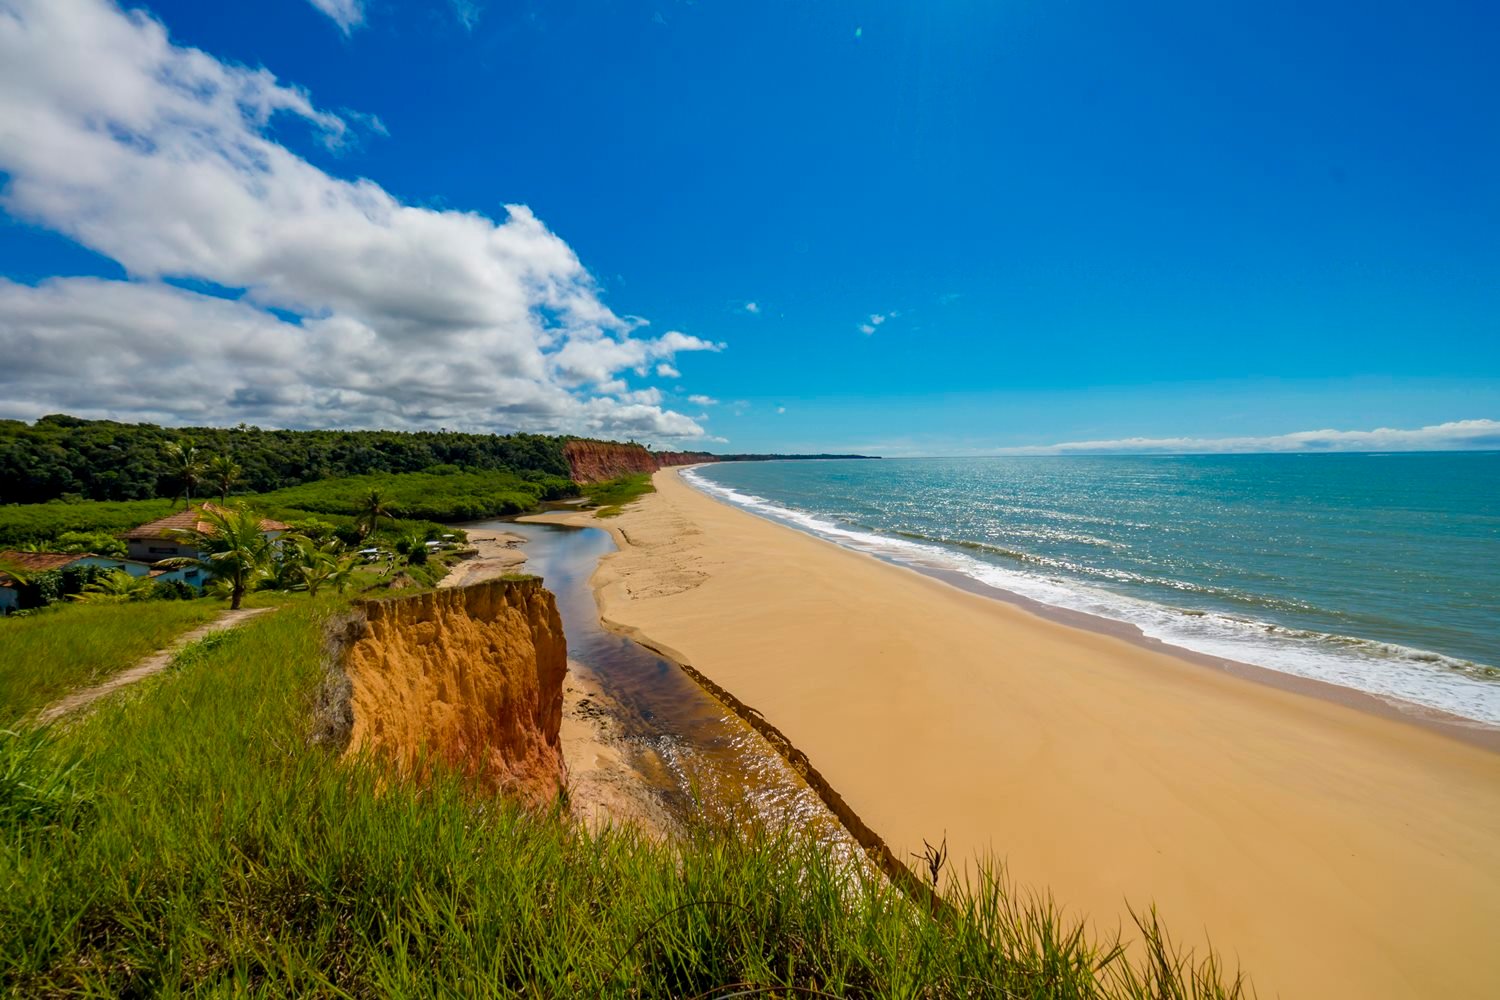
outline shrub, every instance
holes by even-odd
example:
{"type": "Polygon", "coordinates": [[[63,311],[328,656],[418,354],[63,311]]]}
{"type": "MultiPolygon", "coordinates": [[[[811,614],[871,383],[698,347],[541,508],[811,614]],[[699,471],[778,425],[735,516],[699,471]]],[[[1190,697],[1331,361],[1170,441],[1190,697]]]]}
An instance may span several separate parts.
{"type": "Polygon", "coordinates": [[[180,580],[160,580],[155,583],[155,592],[152,599],[159,600],[193,600],[201,595],[190,585],[180,580]]]}

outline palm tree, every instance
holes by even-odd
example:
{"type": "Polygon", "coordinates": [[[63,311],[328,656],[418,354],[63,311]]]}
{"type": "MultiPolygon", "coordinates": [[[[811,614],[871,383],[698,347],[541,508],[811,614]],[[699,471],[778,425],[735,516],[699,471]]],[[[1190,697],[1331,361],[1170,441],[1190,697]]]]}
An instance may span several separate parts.
{"type": "Polygon", "coordinates": [[[426,546],[426,536],[420,531],[413,529],[404,533],[395,543],[396,552],[406,557],[407,565],[421,565],[427,562],[428,550],[426,546]]]}
{"type": "Polygon", "coordinates": [[[230,491],[243,483],[243,470],[228,454],[217,454],[210,458],[206,464],[207,473],[210,479],[218,488],[222,502],[227,502],[230,491]]]}
{"type": "Polygon", "coordinates": [[[134,576],[123,570],[114,570],[102,575],[93,582],[85,585],[80,593],[73,595],[73,599],[82,603],[101,604],[126,603],[151,599],[156,588],[154,581],[144,576],[134,576]]]}
{"type": "Polygon", "coordinates": [[[224,508],[205,507],[199,511],[200,520],[198,530],[177,532],[185,542],[198,550],[197,558],[181,557],[164,560],[156,565],[166,568],[197,566],[214,579],[224,581],[228,586],[231,610],[238,610],[245,591],[272,563],[274,552],[272,544],[261,528],[261,517],[241,504],[224,508]]]}
{"type": "Polygon", "coordinates": [[[353,577],[355,570],[359,564],[359,556],[351,553],[338,559],[324,582],[333,585],[337,594],[342,595],[353,577]]]}
{"type": "Polygon", "coordinates": [[[331,541],[320,545],[309,539],[298,539],[298,572],[310,596],[315,597],[321,586],[326,583],[333,583],[338,591],[342,593],[359,558],[353,554],[341,556],[339,542],[331,541]]]}
{"type": "Polygon", "coordinates": [[[196,448],[189,443],[170,442],[165,447],[165,453],[170,464],[172,473],[178,484],[178,491],[172,500],[185,499],[185,506],[191,506],[193,491],[203,479],[205,468],[203,460],[198,457],[196,448]]]}
{"type": "Polygon", "coordinates": [[[392,519],[396,512],[395,508],[379,489],[371,489],[361,503],[361,510],[356,519],[356,525],[361,528],[361,538],[367,538],[377,530],[381,519],[392,519]]]}

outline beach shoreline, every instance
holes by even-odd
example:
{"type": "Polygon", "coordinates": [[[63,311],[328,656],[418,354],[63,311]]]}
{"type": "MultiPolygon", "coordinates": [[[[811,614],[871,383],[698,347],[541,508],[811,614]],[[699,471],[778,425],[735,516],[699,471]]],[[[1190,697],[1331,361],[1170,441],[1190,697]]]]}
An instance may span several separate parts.
{"type": "Polygon", "coordinates": [[[1073,621],[859,553],[755,516],[693,489],[670,470],[656,475],[658,490],[610,521],[575,512],[528,518],[610,529],[622,551],[603,560],[594,581],[602,619],[699,673],[785,734],[898,858],[928,838],[946,836],[954,858],[1004,857],[1017,884],[1052,893],[1073,913],[1087,912],[1102,931],[1129,922],[1121,903],[1157,903],[1169,928],[1190,944],[1211,940],[1254,975],[1262,991],[1287,996],[1412,996],[1440,988],[1457,995],[1500,980],[1500,964],[1473,966],[1486,928],[1500,918],[1500,869],[1487,850],[1500,819],[1500,765],[1491,736],[1450,720],[1417,717],[1374,698],[1223,660],[1073,621]]]}

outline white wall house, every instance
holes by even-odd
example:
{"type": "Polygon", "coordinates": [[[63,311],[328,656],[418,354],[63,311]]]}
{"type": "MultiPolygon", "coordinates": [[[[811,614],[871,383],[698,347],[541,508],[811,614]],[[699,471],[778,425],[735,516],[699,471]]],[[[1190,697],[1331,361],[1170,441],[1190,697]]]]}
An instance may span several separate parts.
{"type": "MultiPolygon", "coordinates": [[[[51,553],[5,551],[0,553],[0,560],[27,576],[34,574],[58,570],[100,558],[87,554],[51,553]]],[[[0,571],[0,614],[6,614],[19,608],[20,588],[15,579],[0,571]]]]}
{"type": "MultiPolygon", "coordinates": [[[[118,536],[126,542],[128,559],[113,561],[121,568],[135,575],[144,575],[135,567],[143,567],[157,580],[181,580],[201,591],[206,581],[202,571],[196,567],[156,571],[154,564],[167,559],[179,558],[198,559],[199,552],[188,532],[213,533],[213,524],[202,516],[203,511],[221,512],[225,509],[212,503],[205,503],[135,528],[118,536]]],[[[260,525],[262,534],[272,541],[290,530],[290,526],[271,519],[262,519],[260,525]]]]}

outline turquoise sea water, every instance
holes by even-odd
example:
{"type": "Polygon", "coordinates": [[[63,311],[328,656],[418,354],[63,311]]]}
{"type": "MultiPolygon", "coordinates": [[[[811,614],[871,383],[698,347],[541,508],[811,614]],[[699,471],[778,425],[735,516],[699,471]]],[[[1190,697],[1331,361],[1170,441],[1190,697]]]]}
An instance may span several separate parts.
{"type": "Polygon", "coordinates": [[[847,546],[919,567],[957,571],[979,582],[1045,603],[1135,625],[1150,636],[1188,649],[1310,677],[1500,725],[1500,453],[1005,458],[727,463],[686,472],[688,481],[723,499],[847,546]]]}

